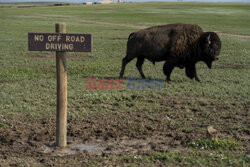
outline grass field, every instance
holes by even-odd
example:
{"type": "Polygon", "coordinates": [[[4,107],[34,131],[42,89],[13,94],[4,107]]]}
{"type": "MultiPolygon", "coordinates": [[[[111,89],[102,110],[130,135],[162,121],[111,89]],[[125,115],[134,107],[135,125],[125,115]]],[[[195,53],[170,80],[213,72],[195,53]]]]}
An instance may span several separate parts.
{"type": "MultiPolygon", "coordinates": [[[[250,166],[250,129],[249,125],[250,107],[250,4],[214,3],[126,3],[124,4],[96,5],[91,6],[75,5],[55,7],[50,6],[27,8],[0,8],[0,125],[0,166],[148,166],[250,166]],[[125,55],[127,38],[130,33],[145,27],[178,22],[199,24],[205,31],[217,31],[222,41],[222,48],[219,61],[215,62],[210,71],[203,62],[197,64],[197,71],[203,83],[191,80],[185,76],[185,71],[177,68],[172,72],[172,83],[164,83],[163,89],[126,89],[126,80],[122,90],[87,90],[86,77],[93,77],[101,78],[110,77],[118,77],[121,66],[121,60],[125,55]],[[45,151],[47,147],[53,145],[55,141],[56,81],[55,52],[32,52],[27,50],[28,46],[27,32],[55,32],[55,27],[56,22],[66,22],[68,33],[93,33],[93,53],[68,53],[67,67],[68,73],[68,136],[69,144],[94,144],[106,147],[106,150],[77,152],[73,155],[61,155],[45,151]],[[218,139],[207,139],[206,128],[209,124],[218,131],[218,139]]],[[[146,60],[142,68],[146,77],[166,79],[162,70],[163,62],[155,65],[146,60]]],[[[125,77],[141,77],[136,69],[134,60],[126,66],[125,77]]]]}

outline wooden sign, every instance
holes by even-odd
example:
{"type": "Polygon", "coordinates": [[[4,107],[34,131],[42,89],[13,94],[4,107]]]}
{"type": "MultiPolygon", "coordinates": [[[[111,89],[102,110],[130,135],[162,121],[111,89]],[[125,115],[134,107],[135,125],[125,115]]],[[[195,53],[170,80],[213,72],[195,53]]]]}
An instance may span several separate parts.
{"type": "Polygon", "coordinates": [[[61,147],[66,147],[67,145],[67,86],[67,80],[66,57],[66,52],[92,52],[92,34],[70,34],[66,33],[66,23],[55,23],[55,33],[28,33],[28,49],[31,51],[56,51],[56,62],[57,84],[57,98],[56,129],[56,146],[61,147]]]}
{"type": "Polygon", "coordinates": [[[55,51],[74,52],[91,52],[92,50],[92,35],[90,34],[79,34],[59,33],[28,33],[28,47],[29,51],[55,51]]]}

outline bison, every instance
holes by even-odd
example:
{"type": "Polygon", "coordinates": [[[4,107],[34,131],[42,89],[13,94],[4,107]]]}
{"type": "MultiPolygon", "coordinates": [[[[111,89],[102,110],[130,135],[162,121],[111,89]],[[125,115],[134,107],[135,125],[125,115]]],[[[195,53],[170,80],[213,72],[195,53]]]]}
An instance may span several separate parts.
{"type": "Polygon", "coordinates": [[[174,67],[185,68],[186,75],[191,79],[195,78],[196,80],[200,82],[199,76],[197,76],[195,64],[199,61],[204,61],[211,70],[213,60],[214,61],[217,60],[220,53],[221,46],[221,42],[219,36],[214,32],[204,32],[200,26],[191,24],[183,24],[180,23],[176,24],[171,24],[156,26],[141,30],[137,32],[131,33],[128,38],[127,45],[127,50],[125,58],[123,58],[122,62],[122,66],[120,74],[120,78],[123,77],[125,68],[128,63],[135,58],[137,58],[136,66],[142,78],[146,78],[142,70],[142,66],[145,59],[147,59],[153,63],[161,61],[166,61],[163,67],[163,71],[166,76],[166,80],[170,82],[170,76],[172,71],[174,67]]]}

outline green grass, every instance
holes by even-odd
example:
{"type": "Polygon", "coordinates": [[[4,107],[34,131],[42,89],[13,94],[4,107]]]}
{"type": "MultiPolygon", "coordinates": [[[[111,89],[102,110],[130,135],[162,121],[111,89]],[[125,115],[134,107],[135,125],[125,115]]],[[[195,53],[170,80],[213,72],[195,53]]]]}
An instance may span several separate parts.
{"type": "Polygon", "coordinates": [[[133,166],[137,166],[140,164],[156,166],[158,166],[153,164],[159,164],[160,162],[165,165],[172,166],[177,166],[175,165],[182,166],[214,166],[215,164],[218,166],[248,166],[246,165],[250,163],[250,161],[249,157],[244,155],[245,154],[233,154],[229,152],[227,152],[221,153],[216,151],[214,152],[189,152],[185,153],[177,152],[166,153],[168,152],[158,153],[152,153],[148,155],[136,156],[138,155],[133,155],[121,157],[115,160],[118,161],[123,161],[128,162],[133,166]]]}
{"type": "MultiPolygon", "coordinates": [[[[204,63],[197,63],[197,71],[203,83],[197,82],[186,77],[183,69],[174,69],[171,83],[164,83],[164,89],[126,90],[126,80],[122,90],[86,90],[86,77],[118,77],[121,66],[121,61],[126,51],[126,39],[130,33],[140,29],[130,26],[149,26],[179,22],[198,24],[206,31],[214,31],[228,33],[250,35],[250,4],[214,3],[127,3],[123,4],[97,5],[89,6],[77,5],[57,7],[50,6],[31,8],[0,8],[0,89],[0,128],[10,127],[1,117],[6,115],[42,118],[55,115],[56,107],[56,71],[54,58],[34,58],[34,55],[55,54],[51,52],[31,52],[27,50],[27,32],[55,32],[55,23],[64,21],[67,25],[67,33],[93,33],[93,53],[68,53],[74,55],[88,56],[89,58],[80,58],[67,60],[68,80],[68,116],[77,119],[107,117],[117,114],[119,119],[127,121],[125,125],[121,125],[119,121],[107,123],[111,126],[125,126],[124,136],[128,133],[145,134],[156,131],[160,132],[163,125],[175,132],[182,132],[186,134],[195,134],[193,141],[198,141],[200,146],[207,145],[214,147],[227,147],[231,148],[237,134],[249,134],[249,128],[246,121],[249,120],[250,90],[249,84],[250,80],[250,39],[231,37],[221,35],[222,48],[219,62],[214,62],[212,70],[208,69],[204,63]],[[198,139],[204,136],[204,130],[209,124],[223,131],[226,137],[233,137],[232,141],[221,141],[217,144],[212,141],[198,139]],[[103,24],[99,22],[107,22],[113,24],[103,24]],[[154,129],[159,122],[159,129],[154,129]],[[96,22],[85,22],[80,19],[84,20],[96,22]]],[[[162,153],[158,152],[149,156],[143,154],[141,158],[132,160],[128,157],[123,157],[122,161],[127,158],[131,166],[147,162],[157,165],[158,161],[169,162],[173,165],[204,164],[203,166],[228,166],[243,166],[249,163],[249,156],[237,151],[230,153],[225,150],[221,153],[217,152],[211,156],[207,151],[200,150],[200,152],[184,153],[162,153]],[[226,159],[219,159],[222,154],[226,159]]],[[[166,79],[162,70],[163,62],[154,65],[147,60],[142,67],[146,77],[166,79]]],[[[126,66],[125,77],[140,77],[134,60],[126,66]]],[[[245,148],[249,145],[246,141],[242,141],[245,148]]],[[[69,158],[68,162],[74,161],[69,158]]]]}
{"type": "Polygon", "coordinates": [[[199,140],[186,144],[189,146],[194,148],[205,149],[228,149],[232,150],[238,147],[243,147],[242,143],[233,139],[223,139],[214,138],[210,139],[197,139],[199,140]]]}

